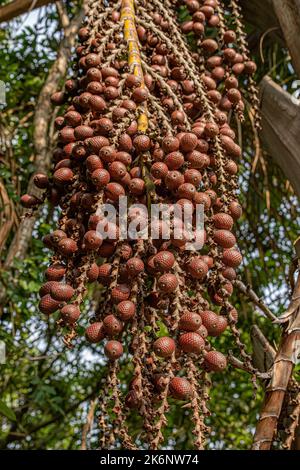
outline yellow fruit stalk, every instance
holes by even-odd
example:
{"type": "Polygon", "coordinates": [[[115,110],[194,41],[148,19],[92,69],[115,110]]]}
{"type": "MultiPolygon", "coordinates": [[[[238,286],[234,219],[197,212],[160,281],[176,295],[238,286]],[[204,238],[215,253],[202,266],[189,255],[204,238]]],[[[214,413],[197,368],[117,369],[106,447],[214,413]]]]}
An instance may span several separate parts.
{"type": "MultiPolygon", "coordinates": [[[[131,70],[133,70],[133,74],[139,78],[141,82],[141,87],[145,87],[144,78],[141,62],[138,37],[136,29],[135,18],[134,0],[122,0],[121,16],[121,20],[124,20],[124,37],[127,42],[128,46],[128,62],[131,70]]],[[[146,106],[145,104],[139,106],[138,130],[145,133],[148,127],[148,122],[146,106]]]]}

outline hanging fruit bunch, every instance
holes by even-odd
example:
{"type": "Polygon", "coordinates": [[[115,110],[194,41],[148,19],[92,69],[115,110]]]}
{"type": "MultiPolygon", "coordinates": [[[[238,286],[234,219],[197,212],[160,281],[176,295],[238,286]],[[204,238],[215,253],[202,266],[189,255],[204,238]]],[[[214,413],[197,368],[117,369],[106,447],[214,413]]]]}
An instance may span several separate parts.
{"type": "MultiPolygon", "coordinates": [[[[99,402],[102,449],[120,446],[135,448],[126,426],[127,413],[139,411],[144,423],[143,438],[150,448],[157,449],[163,442],[163,428],[167,423],[169,400],[185,401],[194,424],[195,448],[203,449],[205,441],[209,372],[223,372],[227,366],[226,351],[218,351],[211,347],[209,338],[218,336],[230,328],[246,365],[255,373],[235,325],[239,315],[230,302],[237,268],[242,262],[233,227],[243,212],[236,196],[238,167],[241,151],[230,123],[233,114],[242,121],[244,108],[242,85],[248,90],[257,111],[257,96],[252,76],[257,67],[249,58],[237,1],[231,1],[226,12],[219,0],[158,1],[124,0],[111,5],[97,0],[90,2],[85,23],[79,31],[74,78],[67,80],[63,91],[56,92],[52,97],[53,104],[64,108],[64,113],[55,120],[58,136],[51,177],[39,174],[33,178],[37,188],[45,190],[44,195],[60,212],[57,229],[44,238],[44,245],[54,252],[41,289],[40,311],[47,316],[59,311],[58,326],[67,329],[64,340],[69,347],[75,337],[78,324],[86,324],[88,319],[80,317],[80,310],[89,282],[101,291],[98,306],[91,316],[85,334],[88,342],[103,345],[108,361],[108,376],[99,402]],[[149,208],[153,204],[170,206],[171,229],[169,238],[163,237],[166,221],[165,214],[151,222],[159,236],[143,237],[122,236],[119,200],[126,196],[128,201],[128,220],[137,227],[144,225],[145,213],[136,204],[149,208]],[[202,249],[191,250],[188,234],[174,210],[175,204],[190,213],[192,229],[196,230],[196,207],[202,205],[204,212],[204,227],[200,230],[203,243],[202,249]],[[119,361],[123,366],[132,365],[132,377],[124,397],[118,377],[119,361]],[[106,219],[101,210],[104,204],[113,205],[117,215],[115,222],[106,219]],[[186,22],[179,22],[178,11],[185,11],[186,22]],[[99,224],[110,232],[107,238],[99,230],[99,224]],[[175,227],[181,228],[181,237],[177,236],[175,227]],[[113,400],[113,412],[109,411],[113,400]]],[[[26,208],[36,208],[42,200],[32,195],[23,195],[22,202],[26,208]]]]}

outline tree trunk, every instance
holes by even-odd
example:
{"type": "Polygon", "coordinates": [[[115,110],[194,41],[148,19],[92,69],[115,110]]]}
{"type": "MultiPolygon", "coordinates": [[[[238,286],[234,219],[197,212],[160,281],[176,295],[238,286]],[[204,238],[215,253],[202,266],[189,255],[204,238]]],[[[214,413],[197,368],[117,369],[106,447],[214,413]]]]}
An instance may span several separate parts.
{"type": "Polygon", "coordinates": [[[291,183],[297,196],[300,198],[300,156],[299,152],[300,144],[300,135],[299,131],[300,125],[300,106],[297,100],[272,81],[272,79],[266,76],[261,82],[260,89],[262,124],[263,129],[261,135],[263,141],[270,153],[272,157],[282,170],[287,178],[291,183]]]}
{"type": "Polygon", "coordinates": [[[31,0],[15,0],[5,5],[0,8],[0,23],[9,21],[14,18],[25,13],[37,8],[41,7],[50,3],[54,3],[55,0],[37,0],[34,2],[31,0]]]}
{"type": "Polygon", "coordinates": [[[277,431],[277,426],[286,392],[288,386],[291,378],[294,367],[297,362],[298,356],[300,352],[300,274],[298,274],[297,282],[293,294],[292,301],[287,311],[279,318],[278,322],[289,322],[282,336],[282,340],[275,358],[271,382],[267,387],[265,400],[256,429],[253,446],[253,450],[270,450],[273,441],[277,431]]]}

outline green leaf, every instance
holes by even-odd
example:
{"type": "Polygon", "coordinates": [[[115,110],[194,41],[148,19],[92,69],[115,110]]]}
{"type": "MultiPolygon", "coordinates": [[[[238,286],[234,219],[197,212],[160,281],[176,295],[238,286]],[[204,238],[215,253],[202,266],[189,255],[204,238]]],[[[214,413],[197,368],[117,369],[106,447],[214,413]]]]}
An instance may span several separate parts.
{"type": "Polygon", "coordinates": [[[12,421],[16,421],[16,416],[13,410],[6,405],[3,401],[0,401],[0,413],[6,417],[10,420],[12,421]]]}

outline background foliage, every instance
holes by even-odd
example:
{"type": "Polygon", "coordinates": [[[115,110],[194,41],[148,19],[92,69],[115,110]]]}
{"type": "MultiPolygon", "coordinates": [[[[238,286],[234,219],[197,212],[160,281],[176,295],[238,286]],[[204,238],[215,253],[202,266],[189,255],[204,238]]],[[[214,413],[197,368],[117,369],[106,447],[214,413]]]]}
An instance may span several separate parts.
{"type": "MultiPolygon", "coordinates": [[[[6,343],[7,357],[6,364],[0,365],[0,419],[2,426],[0,433],[0,447],[14,449],[79,449],[81,442],[81,431],[91,398],[99,394],[105,369],[101,348],[87,345],[79,334],[74,350],[68,352],[55,332],[55,320],[51,318],[48,325],[37,310],[38,292],[49,254],[40,240],[51,228],[56,215],[46,206],[35,225],[28,253],[24,260],[16,259],[9,269],[3,267],[8,249],[20,219],[21,212],[18,200],[34,170],[33,119],[38,96],[57,51],[62,32],[55,6],[49,5],[32,14],[24,26],[24,16],[5,25],[0,30],[0,77],[7,85],[7,105],[0,115],[0,132],[1,136],[0,159],[1,197],[8,196],[14,222],[2,246],[0,278],[5,290],[5,302],[0,308],[1,323],[0,338],[6,343]]],[[[245,211],[238,230],[239,245],[245,258],[240,273],[244,283],[250,283],[277,316],[285,308],[289,295],[288,270],[293,254],[292,242],[298,237],[299,209],[298,202],[283,174],[264,149],[255,148],[252,124],[249,114],[243,129],[238,129],[243,146],[243,160],[240,173],[241,192],[240,197],[245,211]]],[[[213,431],[209,438],[209,449],[249,449],[262,397],[262,388],[254,398],[250,375],[231,368],[230,373],[214,375],[210,406],[212,413],[210,421],[213,431]]],[[[258,81],[267,73],[290,93],[295,92],[295,77],[287,51],[266,38],[263,45],[263,58],[259,52],[259,45],[255,33],[249,29],[250,42],[258,64],[258,81]]],[[[249,331],[253,323],[257,323],[271,342],[278,340],[280,332],[253,307],[245,297],[237,296],[236,301],[240,315],[239,325],[243,339],[251,352],[249,331]]],[[[166,442],[168,447],[179,449],[190,449],[192,439],[188,416],[181,417],[172,404],[166,442]]],[[[222,336],[222,350],[235,349],[229,333],[222,336]]],[[[91,448],[97,448],[97,427],[95,422],[91,437],[91,448]]],[[[128,425],[135,430],[138,418],[134,416],[128,425]]],[[[71,15],[75,7],[70,2],[67,9],[71,15]]],[[[1,218],[6,207],[3,203],[0,214],[1,218]]],[[[86,309],[92,308],[87,300],[86,309]]]]}

